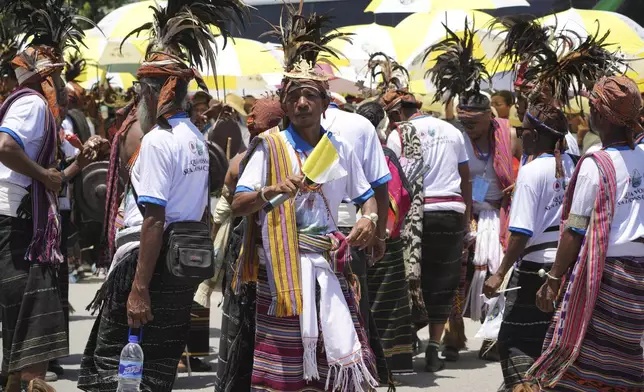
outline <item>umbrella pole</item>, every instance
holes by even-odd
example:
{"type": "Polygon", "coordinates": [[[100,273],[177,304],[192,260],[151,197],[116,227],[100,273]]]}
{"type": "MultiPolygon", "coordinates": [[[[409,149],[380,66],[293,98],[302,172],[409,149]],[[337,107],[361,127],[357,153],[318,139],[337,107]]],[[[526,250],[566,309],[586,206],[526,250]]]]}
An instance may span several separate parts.
{"type": "Polygon", "coordinates": [[[231,148],[232,138],[230,137],[227,138],[226,149],[226,157],[229,162],[231,158],[231,156],[230,158],[231,152],[231,148]]]}

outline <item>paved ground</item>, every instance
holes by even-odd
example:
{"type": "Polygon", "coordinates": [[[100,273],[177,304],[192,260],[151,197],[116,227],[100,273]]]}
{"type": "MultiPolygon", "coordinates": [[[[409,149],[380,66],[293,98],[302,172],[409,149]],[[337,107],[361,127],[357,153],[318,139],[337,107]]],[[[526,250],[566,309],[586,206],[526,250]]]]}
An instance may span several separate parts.
{"type": "MultiPolygon", "coordinates": [[[[415,362],[415,368],[419,372],[413,375],[398,377],[403,385],[397,388],[398,392],[422,391],[426,390],[452,392],[495,392],[502,380],[499,364],[481,361],[477,357],[477,351],[480,346],[480,341],[471,338],[469,345],[472,350],[462,353],[461,360],[456,363],[448,363],[447,369],[435,375],[422,372],[423,364],[423,355],[416,357],[415,362]]],[[[62,379],[52,384],[59,392],[66,392],[77,391],[76,382],[78,375],[80,358],[95,318],[83,309],[94,296],[99,284],[95,283],[80,283],[70,285],[70,302],[76,310],[75,314],[71,315],[70,336],[70,357],[66,358],[61,361],[65,370],[65,374],[62,379]]],[[[214,373],[201,373],[190,376],[181,375],[175,385],[175,391],[207,391],[212,392],[214,387],[214,373]]],[[[213,307],[211,313],[210,343],[213,355],[206,359],[214,366],[217,360],[216,355],[219,342],[221,313],[219,308],[213,307]]],[[[478,325],[472,322],[466,322],[467,335],[472,338],[477,330],[478,325]]],[[[421,339],[428,339],[428,334],[426,329],[420,332],[421,339]]],[[[219,297],[213,296],[212,301],[213,305],[219,303],[219,297]]],[[[386,388],[380,388],[379,391],[386,391],[386,388]]]]}

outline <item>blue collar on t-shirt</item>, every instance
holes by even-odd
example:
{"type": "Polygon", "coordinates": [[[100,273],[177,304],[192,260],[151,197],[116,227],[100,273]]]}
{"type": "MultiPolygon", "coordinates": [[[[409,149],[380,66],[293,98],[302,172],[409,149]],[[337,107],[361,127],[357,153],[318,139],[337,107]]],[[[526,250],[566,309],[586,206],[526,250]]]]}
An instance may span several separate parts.
{"type": "Polygon", "coordinates": [[[621,151],[630,150],[630,147],[628,146],[618,146],[614,147],[608,147],[604,150],[609,151],[621,151]]]}
{"type": "Polygon", "coordinates": [[[182,111],[175,114],[168,118],[168,120],[173,119],[188,118],[188,114],[185,112],[182,111]]]}
{"type": "Polygon", "coordinates": [[[332,102],[329,104],[329,108],[334,108],[339,109],[339,106],[336,104],[338,103],[332,102]]]}
{"type": "MultiPolygon", "coordinates": [[[[314,148],[300,136],[297,131],[293,128],[291,123],[285,131],[285,135],[287,140],[293,147],[297,151],[303,153],[309,152],[314,148]]],[[[328,132],[322,127],[320,127],[320,134],[323,135],[328,132]]]]}

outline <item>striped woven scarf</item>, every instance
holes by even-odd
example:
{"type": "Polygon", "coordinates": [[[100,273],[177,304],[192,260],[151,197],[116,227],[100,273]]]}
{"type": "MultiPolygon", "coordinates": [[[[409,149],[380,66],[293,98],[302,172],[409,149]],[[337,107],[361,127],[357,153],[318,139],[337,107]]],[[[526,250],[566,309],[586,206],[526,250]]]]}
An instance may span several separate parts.
{"type": "MultiPolygon", "coordinates": [[[[297,241],[297,230],[294,204],[290,201],[281,205],[262,217],[261,228],[262,245],[266,255],[266,265],[272,301],[267,314],[279,317],[287,317],[299,315],[302,310],[302,295],[300,278],[299,252],[297,241]]],[[[267,169],[268,171],[267,186],[282,182],[291,172],[292,167],[285,140],[277,133],[263,133],[253,141],[240,165],[240,176],[248,160],[258,145],[262,142],[268,155],[267,169]]],[[[254,223],[256,215],[245,218],[250,220],[244,238],[241,252],[233,281],[233,288],[237,293],[241,288],[241,282],[245,282],[257,280],[259,265],[259,261],[256,252],[256,227],[254,223]]]]}
{"type": "MultiPolygon", "coordinates": [[[[492,122],[494,130],[494,152],[493,167],[502,189],[505,189],[514,183],[514,178],[513,165],[512,161],[513,157],[511,144],[510,125],[508,120],[496,118],[492,122]]],[[[504,197],[500,211],[501,226],[500,231],[500,240],[504,250],[507,246],[508,235],[510,199],[506,196],[504,197]]]]}
{"type": "MultiPolygon", "coordinates": [[[[33,230],[33,236],[25,256],[26,260],[49,264],[58,264],[64,262],[60,249],[61,223],[58,208],[58,199],[56,194],[48,189],[40,181],[32,180],[31,191],[33,230]]],[[[50,167],[55,163],[58,144],[58,135],[55,118],[47,99],[35,91],[24,87],[15,91],[8,97],[0,108],[0,122],[5,117],[13,103],[20,98],[32,95],[37,95],[48,103],[45,118],[45,128],[36,159],[36,163],[42,167],[50,167]]]]}
{"type": "Polygon", "coordinates": [[[600,178],[599,188],[595,202],[593,211],[579,257],[570,277],[570,283],[564,296],[559,315],[555,320],[554,333],[551,343],[528,372],[528,376],[538,379],[542,387],[554,387],[578,356],[590,322],[600,288],[616,200],[616,172],[609,154],[602,150],[583,157],[577,166],[565,195],[562,218],[562,233],[569,216],[577,179],[583,160],[592,157],[599,168],[600,178]]]}

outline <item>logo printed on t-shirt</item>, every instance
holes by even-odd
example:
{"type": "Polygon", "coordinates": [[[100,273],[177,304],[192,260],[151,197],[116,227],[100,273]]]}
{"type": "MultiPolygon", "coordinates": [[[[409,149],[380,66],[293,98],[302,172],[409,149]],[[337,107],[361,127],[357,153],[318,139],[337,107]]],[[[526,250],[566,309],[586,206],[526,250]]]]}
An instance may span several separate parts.
{"type": "Polygon", "coordinates": [[[189,148],[192,153],[201,156],[204,154],[204,145],[202,141],[201,140],[198,140],[194,141],[190,141],[189,144],[189,148]]]}
{"type": "Polygon", "coordinates": [[[639,188],[642,184],[642,176],[638,171],[637,169],[634,169],[630,179],[631,180],[631,184],[633,187],[634,188],[639,188]]]}
{"type": "Polygon", "coordinates": [[[553,184],[553,188],[555,192],[560,192],[562,188],[561,181],[562,180],[556,180],[553,184]]]}

